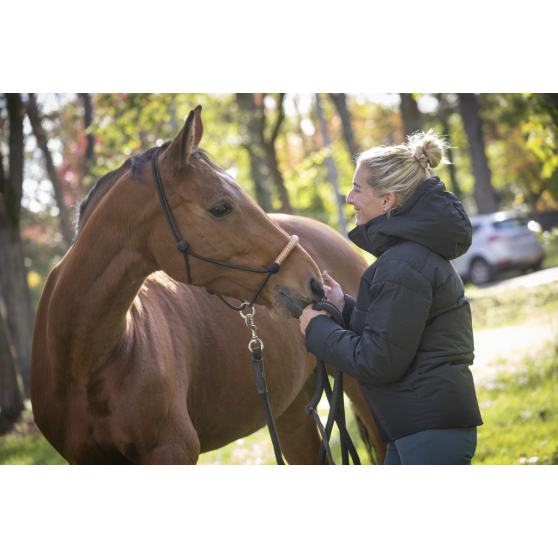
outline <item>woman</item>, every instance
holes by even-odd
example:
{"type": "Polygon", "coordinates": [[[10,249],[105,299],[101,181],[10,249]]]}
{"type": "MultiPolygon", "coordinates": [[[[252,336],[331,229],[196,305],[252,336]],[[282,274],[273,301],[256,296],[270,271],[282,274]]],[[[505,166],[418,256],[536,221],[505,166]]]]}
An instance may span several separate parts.
{"type": "Polygon", "coordinates": [[[472,232],[471,224],[458,198],[447,190],[437,175],[431,176],[430,170],[443,162],[444,143],[436,134],[422,132],[409,137],[408,144],[374,148],[360,155],[347,201],[356,211],[356,227],[348,235],[352,242],[378,258],[363,274],[356,299],[342,293],[340,286],[324,271],[325,291],[328,299],[338,306],[344,317],[346,329],[340,327],[324,311],[316,312],[308,305],[300,319],[308,350],[319,358],[357,379],[383,440],[388,444],[385,464],[470,464],[476,448],[476,429],[482,422],[469,365],[473,363],[473,337],[470,307],[461,280],[449,261],[465,253],[471,244],[472,232]]]}

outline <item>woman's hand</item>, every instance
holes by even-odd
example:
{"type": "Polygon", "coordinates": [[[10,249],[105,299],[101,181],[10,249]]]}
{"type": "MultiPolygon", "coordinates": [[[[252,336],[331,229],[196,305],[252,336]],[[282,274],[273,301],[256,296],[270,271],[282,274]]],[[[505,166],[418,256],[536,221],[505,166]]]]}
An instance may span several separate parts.
{"type": "Polygon", "coordinates": [[[345,302],[344,298],[344,294],[339,284],[334,280],[330,276],[327,270],[324,270],[322,275],[323,277],[324,289],[327,299],[337,306],[338,310],[342,312],[345,302]]]}
{"type": "Polygon", "coordinates": [[[300,319],[300,326],[302,334],[305,335],[307,326],[311,319],[318,315],[330,315],[326,311],[322,310],[320,311],[316,311],[312,309],[312,304],[305,307],[302,314],[299,319],[300,319]]]}

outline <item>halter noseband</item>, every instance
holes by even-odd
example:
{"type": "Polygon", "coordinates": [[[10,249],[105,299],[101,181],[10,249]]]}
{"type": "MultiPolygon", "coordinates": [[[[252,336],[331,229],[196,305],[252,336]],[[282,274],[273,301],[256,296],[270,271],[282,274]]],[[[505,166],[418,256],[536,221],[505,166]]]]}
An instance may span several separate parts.
{"type": "Polygon", "coordinates": [[[290,240],[279,256],[264,270],[248,268],[214,260],[197,254],[190,250],[188,242],[182,238],[172,216],[164,190],[158,167],[158,156],[160,149],[155,149],[152,155],[152,170],[160,201],[163,211],[176,242],[176,248],[183,255],[190,284],[193,284],[188,258],[188,254],[202,260],[212,263],[236,269],[257,273],[265,273],[267,274],[250,303],[245,302],[241,298],[242,303],[240,307],[235,307],[228,302],[220,295],[208,289],[206,289],[209,294],[216,294],[228,306],[235,310],[240,311],[247,307],[252,307],[256,299],[272,274],[276,274],[280,269],[280,265],[294,248],[298,242],[299,238],[295,235],[291,236],[290,240]]]}

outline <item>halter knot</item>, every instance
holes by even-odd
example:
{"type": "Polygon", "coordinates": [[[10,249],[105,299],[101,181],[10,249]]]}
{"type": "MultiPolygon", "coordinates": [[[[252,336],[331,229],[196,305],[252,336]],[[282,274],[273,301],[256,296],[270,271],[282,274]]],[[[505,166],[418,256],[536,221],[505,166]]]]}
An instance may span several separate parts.
{"type": "Polygon", "coordinates": [[[273,274],[277,273],[280,269],[280,265],[275,262],[273,262],[268,265],[267,269],[269,273],[273,274]]]}
{"type": "Polygon", "coordinates": [[[189,245],[186,240],[181,239],[176,245],[177,250],[184,253],[189,249],[189,245]]]}

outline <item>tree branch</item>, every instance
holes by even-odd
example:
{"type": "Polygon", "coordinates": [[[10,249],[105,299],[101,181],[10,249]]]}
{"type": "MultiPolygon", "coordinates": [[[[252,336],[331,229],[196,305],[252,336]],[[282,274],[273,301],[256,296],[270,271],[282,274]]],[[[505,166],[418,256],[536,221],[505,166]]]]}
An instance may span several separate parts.
{"type": "Polygon", "coordinates": [[[265,100],[265,92],[262,96],[262,101],[260,106],[255,102],[256,111],[259,111],[259,123],[260,127],[259,132],[261,139],[264,145],[267,144],[265,137],[266,120],[265,109],[264,98],[265,100]]]}
{"type": "Polygon", "coordinates": [[[0,197],[1,199],[4,195],[6,190],[7,185],[6,184],[6,179],[4,171],[3,162],[3,154],[1,148],[0,149],[0,197]]]}
{"type": "Polygon", "coordinates": [[[35,96],[33,93],[29,93],[29,98],[27,104],[27,113],[38,145],[44,156],[48,175],[53,187],[55,200],[59,210],[59,221],[62,234],[64,239],[69,247],[73,241],[73,235],[68,208],[64,201],[63,190],[56,171],[48,145],[48,141],[46,133],[42,125],[42,115],[40,115],[35,96]]]}
{"type": "Polygon", "coordinates": [[[284,101],[285,93],[280,93],[278,101],[278,108],[279,112],[275,126],[270,139],[270,143],[274,143],[277,138],[281,125],[285,117],[283,102],[284,101]]]}
{"type": "Polygon", "coordinates": [[[84,108],[84,121],[85,133],[87,140],[87,146],[84,158],[84,163],[85,175],[89,172],[88,168],[91,160],[94,154],[94,138],[92,134],[87,132],[93,121],[91,97],[88,93],[79,93],[78,97],[82,103],[84,108]]]}
{"type": "Polygon", "coordinates": [[[346,97],[345,93],[330,93],[329,96],[335,105],[342,122],[343,133],[349,154],[352,160],[355,156],[358,150],[351,124],[351,119],[346,102],[346,97]]]}

